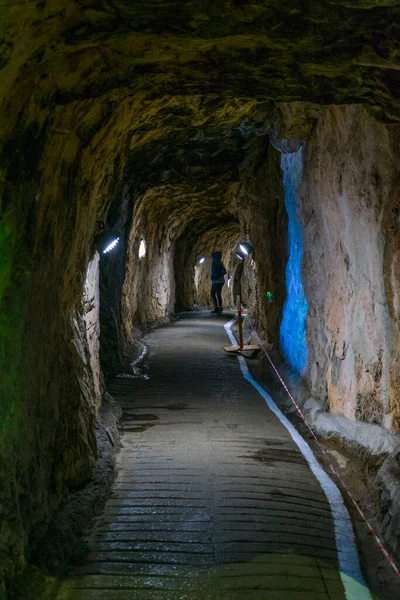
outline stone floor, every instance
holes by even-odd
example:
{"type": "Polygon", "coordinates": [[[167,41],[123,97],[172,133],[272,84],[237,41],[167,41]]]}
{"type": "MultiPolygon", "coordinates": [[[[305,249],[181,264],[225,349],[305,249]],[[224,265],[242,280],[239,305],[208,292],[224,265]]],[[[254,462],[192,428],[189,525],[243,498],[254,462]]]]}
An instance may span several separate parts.
{"type": "Polygon", "coordinates": [[[112,494],[89,536],[90,553],[85,564],[77,568],[63,584],[56,600],[206,600],[210,599],[283,600],[355,600],[373,597],[357,584],[353,592],[346,592],[339,571],[333,519],[328,501],[319,483],[290,435],[252,385],[243,378],[237,358],[224,353],[222,346],[230,344],[223,326],[226,318],[195,312],[173,324],[151,332],[144,340],[149,349],[142,377],[135,379],[115,379],[108,390],[122,405],[124,413],[121,425],[123,447],[118,457],[118,474],[112,494]]]}

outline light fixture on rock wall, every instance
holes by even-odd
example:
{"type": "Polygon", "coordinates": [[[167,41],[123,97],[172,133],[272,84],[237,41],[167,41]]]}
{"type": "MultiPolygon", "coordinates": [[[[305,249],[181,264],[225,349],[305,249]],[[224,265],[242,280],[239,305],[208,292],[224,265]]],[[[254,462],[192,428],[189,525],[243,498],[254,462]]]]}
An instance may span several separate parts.
{"type": "Polygon", "coordinates": [[[240,252],[247,256],[253,252],[253,248],[251,244],[247,242],[242,242],[239,244],[240,252]]]}
{"type": "Polygon", "coordinates": [[[142,259],[146,254],[146,244],[144,239],[141,239],[140,242],[139,247],[139,251],[138,256],[139,254],[139,259],[142,259]]]}
{"type": "Polygon", "coordinates": [[[120,239],[117,233],[109,229],[106,229],[103,221],[97,221],[98,228],[97,229],[94,242],[97,249],[99,253],[103,254],[107,254],[116,247],[120,239]]]}
{"type": "Polygon", "coordinates": [[[198,262],[199,264],[203,264],[205,261],[205,257],[200,257],[202,258],[199,258],[198,262]]]}

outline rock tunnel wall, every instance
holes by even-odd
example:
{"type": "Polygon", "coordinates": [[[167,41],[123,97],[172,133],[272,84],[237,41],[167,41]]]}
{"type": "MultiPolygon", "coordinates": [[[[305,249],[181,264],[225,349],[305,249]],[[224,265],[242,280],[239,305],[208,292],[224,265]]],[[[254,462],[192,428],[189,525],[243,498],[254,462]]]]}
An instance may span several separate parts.
{"type": "MultiPolygon", "coordinates": [[[[297,214],[304,242],[301,277],[308,305],[307,328],[308,361],[305,372],[313,394],[327,399],[331,412],[381,425],[393,431],[399,431],[399,273],[399,147],[400,133],[398,125],[387,125],[377,122],[365,108],[354,107],[329,107],[323,112],[309,141],[304,145],[301,183],[296,188],[297,214]]],[[[285,160],[287,177],[297,178],[299,163],[288,155],[285,160]]]]}
{"type": "Polygon", "coordinates": [[[105,212],[115,183],[113,170],[102,170],[101,145],[88,143],[87,132],[94,136],[99,122],[99,112],[90,113],[90,103],[81,112],[75,104],[49,115],[37,109],[15,114],[15,104],[1,114],[14,145],[4,147],[2,162],[5,182],[1,199],[2,261],[0,293],[2,322],[15,325],[2,327],[0,351],[1,442],[2,533],[0,579],[10,578],[25,565],[28,548],[32,549],[46,531],[50,517],[71,491],[89,480],[96,460],[95,418],[100,402],[101,381],[98,370],[97,341],[95,332],[87,333],[87,324],[98,310],[96,298],[97,276],[95,263],[87,266],[94,255],[92,246],[96,219],[105,212]]]}
{"type": "MultiPolygon", "coordinates": [[[[125,156],[129,159],[123,115],[128,116],[131,106],[122,105],[119,115],[105,117],[87,107],[80,113],[75,104],[54,114],[51,126],[36,120],[37,164],[28,163],[31,157],[18,156],[23,165],[15,165],[16,150],[7,147],[8,177],[2,200],[2,241],[4,245],[2,279],[2,365],[13,359],[13,368],[1,382],[3,396],[10,401],[3,406],[3,464],[1,476],[4,490],[6,555],[2,565],[8,576],[25,563],[26,551],[44,532],[50,516],[71,490],[89,479],[96,456],[94,425],[102,382],[98,372],[97,335],[87,334],[87,326],[97,309],[84,301],[85,278],[89,270],[89,296],[96,298],[97,276],[92,246],[96,219],[108,214],[109,224],[123,229],[121,255],[107,258],[100,268],[100,282],[114,311],[102,321],[111,323],[109,356],[122,352],[139,325],[164,319],[174,310],[176,290],[177,247],[188,269],[190,286],[185,288],[187,302],[193,302],[195,261],[198,255],[214,250],[216,233],[230,272],[232,268],[231,253],[236,241],[247,238],[254,244],[256,263],[254,283],[249,276],[248,284],[252,289],[250,307],[261,332],[267,339],[277,341],[285,298],[285,270],[288,253],[288,221],[280,151],[271,146],[267,136],[259,134],[237,172],[238,182],[213,191],[209,204],[214,210],[217,194],[224,198],[217,207],[220,223],[213,232],[202,202],[185,187],[171,195],[168,188],[162,186],[138,194],[128,182],[125,156]],[[138,254],[140,238],[146,239],[147,255],[140,260],[138,254]],[[25,180],[17,184],[12,172],[24,168],[25,180]],[[276,301],[269,307],[263,294],[270,289],[276,301]],[[90,129],[91,143],[83,134],[90,129]],[[31,313],[39,318],[26,320],[31,313]]],[[[359,107],[333,107],[322,111],[317,125],[302,150],[302,177],[295,187],[297,215],[303,238],[302,280],[308,305],[307,322],[308,360],[305,375],[315,395],[328,398],[332,411],[398,430],[399,293],[398,152],[398,127],[377,122],[366,109],[359,107]]],[[[198,288],[208,302],[209,286],[207,265],[198,288]]],[[[285,158],[284,172],[298,181],[298,167],[285,158]]]]}
{"type": "MultiPolygon", "coordinates": [[[[100,288],[109,303],[100,302],[103,371],[113,371],[137,323],[154,320],[174,308],[173,245],[198,243],[185,225],[191,219],[203,232],[210,228],[209,210],[226,225],[230,215],[255,245],[257,257],[255,318],[265,337],[277,340],[285,295],[286,219],[279,151],[270,148],[267,138],[276,102],[365,103],[376,105],[375,114],[394,121],[399,118],[397,67],[398,60],[399,14],[395,0],[363,2],[357,9],[341,1],[305,4],[273,0],[262,5],[208,1],[200,4],[188,1],[177,17],[176,3],[88,2],[54,1],[31,3],[7,2],[2,8],[1,85],[0,326],[0,444],[1,534],[0,580],[22,570],[30,550],[45,531],[51,515],[73,489],[89,480],[96,457],[95,424],[99,388],[96,334],[87,336],[87,324],[94,316],[83,299],[87,267],[93,258],[92,243],[97,218],[123,227],[123,254],[105,260],[100,268],[100,288]],[[156,279],[145,281],[144,262],[136,261],[138,237],[145,235],[156,279]],[[164,227],[162,239],[148,228],[142,234],[143,197],[156,208],[149,216],[164,227]],[[113,214],[113,207],[132,207],[131,214],[113,214]],[[276,303],[265,306],[265,291],[272,291],[276,303]],[[124,256],[132,257],[125,271],[124,256]],[[148,309],[142,298],[152,299],[148,309]]],[[[304,232],[303,283],[309,306],[307,329],[309,352],[307,376],[314,393],[331,397],[333,410],[344,410],[342,390],[352,390],[347,414],[376,420],[390,426],[390,411],[396,414],[399,395],[398,292],[399,271],[398,186],[394,156],[399,153],[395,133],[365,113],[353,133],[367,157],[372,139],[374,167],[380,177],[367,180],[383,193],[364,200],[353,182],[356,167],[368,171],[351,137],[346,148],[343,120],[356,123],[359,109],[329,109],[305,149],[303,180],[315,193],[300,192],[305,201],[298,216],[304,232]],[[362,244],[351,245],[348,229],[341,247],[328,236],[335,215],[323,211],[317,197],[334,205],[338,215],[356,220],[355,204],[371,220],[365,224],[375,248],[373,273],[365,263],[362,244]],[[344,260],[335,284],[350,296],[354,313],[362,306],[381,323],[359,347],[353,339],[362,323],[371,324],[371,315],[354,324],[338,302],[330,306],[336,291],[328,277],[332,247],[344,260]],[[358,199],[354,205],[340,194],[341,186],[358,199]],[[384,298],[373,282],[374,273],[385,289],[384,298]],[[337,179],[333,181],[322,166],[329,163],[337,179]],[[331,295],[317,285],[320,274],[331,295]],[[356,267],[359,255],[363,266],[361,280],[356,267]],[[356,294],[358,282],[367,298],[356,294]],[[319,241],[316,226],[326,233],[319,241]],[[330,198],[327,185],[338,191],[330,198]],[[347,159],[342,167],[339,149],[347,159]],[[311,259],[318,252],[318,265],[311,259]]],[[[91,272],[92,292],[97,274],[91,272]]],[[[183,303],[192,300],[190,289],[183,303]]]]}
{"type": "Polygon", "coordinates": [[[87,268],[84,286],[83,299],[83,316],[85,323],[86,337],[91,371],[93,376],[94,392],[94,402],[96,407],[100,407],[104,388],[103,377],[100,361],[100,295],[99,272],[99,266],[100,258],[97,251],[92,260],[90,260],[87,268]]]}
{"type": "Polygon", "coordinates": [[[241,172],[241,182],[231,189],[231,202],[237,212],[241,228],[242,239],[249,239],[255,249],[254,256],[255,263],[254,280],[250,314],[262,337],[279,345],[279,330],[286,293],[284,276],[287,257],[287,214],[285,209],[281,167],[280,163],[281,155],[270,143],[268,135],[255,140],[250,155],[253,159],[243,166],[241,172]],[[272,294],[272,302],[268,302],[267,291],[272,294]]]}
{"type": "Polygon", "coordinates": [[[125,340],[133,340],[136,332],[141,326],[163,321],[169,317],[173,311],[175,298],[173,260],[175,243],[164,229],[155,227],[156,223],[151,223],[148,228],[142,224],[138,227],[133,225],[128,243],[127,265],[123,293],[123,300],[125,340]],[[139,248],[141,239],[145,239],[146,249],[146,255],[139,258],[139,248]]]}

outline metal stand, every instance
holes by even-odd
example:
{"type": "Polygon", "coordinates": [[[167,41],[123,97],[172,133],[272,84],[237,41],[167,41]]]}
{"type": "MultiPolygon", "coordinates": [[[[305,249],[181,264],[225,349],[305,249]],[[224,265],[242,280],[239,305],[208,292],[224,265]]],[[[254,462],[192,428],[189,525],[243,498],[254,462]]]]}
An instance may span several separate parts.
{"type": "Polygon", "coordinates": [[[234,346],[224,347],[224,350],[229,353],[252,352],[259,351],[260,347],[257,345],[244,345],[243,336],[243,319],[241,309],[241,295],[236,295],[236,301],[238,317],[239,339],[239,346],[234,346]]]}

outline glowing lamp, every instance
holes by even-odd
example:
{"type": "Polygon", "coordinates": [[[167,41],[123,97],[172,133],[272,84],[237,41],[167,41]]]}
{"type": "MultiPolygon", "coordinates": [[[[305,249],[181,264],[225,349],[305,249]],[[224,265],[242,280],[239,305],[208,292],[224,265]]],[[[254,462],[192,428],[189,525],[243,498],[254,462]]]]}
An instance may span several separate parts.
{"type": "Polygon", "coordinates": [[[248,255],[252,253],[253,252],[253,248],[250,243],[246,242],[243,242],[239,244],[240,251],[245,255],[248,255]]]}
{"type": "Polygon", "coordinates": [[[120,239],[118,235],[113,231],[105,228],[104,222],[98,220],[98,228],[99,232],[95,238],[95,245],[98,252],[104,254],[108,253],[116,247],[120,239]]]}
{"type": "Polygon", "coordinates": [[[199,264],[203,264],[205,261],[205,257],[201,257],[198,262],[199,264]]]}
{"type": "Polygon", "coordinates": [[[103,254],[107,253],[113,249],[118,243],[119,241],[119,237],[115,238],[106,246],[107,247],[103,250],[103,254]]]}
{"type": "Polygon", "coordinates": [[[142,238],[139,245],[139,259],[143,258],[146,254],[146,244],[144,240],[142,238]]]}

